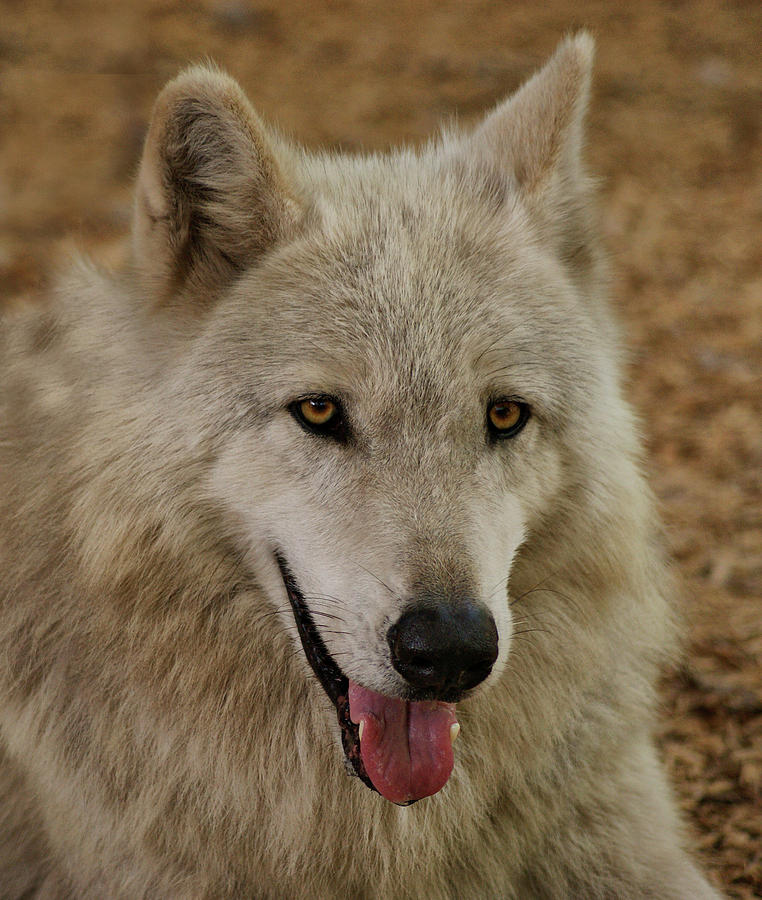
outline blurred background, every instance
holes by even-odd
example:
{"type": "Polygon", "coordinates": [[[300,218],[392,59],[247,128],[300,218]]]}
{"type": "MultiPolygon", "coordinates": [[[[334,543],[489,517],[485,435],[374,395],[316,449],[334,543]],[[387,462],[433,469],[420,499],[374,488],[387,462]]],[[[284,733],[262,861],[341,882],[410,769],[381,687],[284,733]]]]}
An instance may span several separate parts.
{"type": "Polygon", "coordinates": [[[0,0],[0,307],[37,298],[75,249],[85,250],[107,266],[120,264],[130,221],[131,188],[153,99],[163,83],[187,63],[212,58],[238,78],[261,114],[310,146],[381,149],[396,141],[418,142],[455,114],[466,125],[513,89],[548,56],[564,33],[584,25],[596,34],[598,53],[588,156],[600,180],[602,226],[614,261],[614,292],[631,344],[630,391],[642,417],[652,479],[666,520],[688,618],[686,659],[665,676],[660,741],[705,867],[730,897],[762,897],[762,4],[757,0],[646,0],[629,4],[598,0],[529,2],[358,0],[189,0],[173,3],[156,0],[0,0]]]}

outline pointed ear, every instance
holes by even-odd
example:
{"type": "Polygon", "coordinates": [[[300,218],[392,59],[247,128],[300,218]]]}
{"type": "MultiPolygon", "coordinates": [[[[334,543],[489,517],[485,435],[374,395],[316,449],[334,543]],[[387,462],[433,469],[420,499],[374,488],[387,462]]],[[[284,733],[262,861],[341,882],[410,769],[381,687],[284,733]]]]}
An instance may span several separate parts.
{"type": "Polygon", "coordinates": [[[547,64],[486,118],[468,141],[468,151],[480,164],[503,172],[513,181],[516,191],[533,217],[547,246],[554,248],[570,274],[584,292],[589,294],[598,288],[604,272],[590,196],[592,187],[582,164],[584,119],[589,98],[594,42],[589,33],[584,32],[563,41],[547,64]]]}
{"type": "Polygon", "coordinates": [[[295,219],[295,204],[289,199],[264,127],[235,81],[210,67],[194,67],[181,75],[165,87],[156,101],[140,167],[134,207],[133,242],[135,262],[145,289],[154,304],[161,304],[182,293],[197,305],[207,305],[242,270],[281,238],[295,219]]]}
{"type": "Polygon", "coordinates": [[[513,95],[501,104],[487,117],[474,134],[472,140],[479,153],[504,170],[508,169],[526,195],[534,196],[551,190],[561,182],[573,182],[579,178],[584,118],[589,98],[594,44],[592,37],[586,31],[563,41],[547,64],[513,95]]]}

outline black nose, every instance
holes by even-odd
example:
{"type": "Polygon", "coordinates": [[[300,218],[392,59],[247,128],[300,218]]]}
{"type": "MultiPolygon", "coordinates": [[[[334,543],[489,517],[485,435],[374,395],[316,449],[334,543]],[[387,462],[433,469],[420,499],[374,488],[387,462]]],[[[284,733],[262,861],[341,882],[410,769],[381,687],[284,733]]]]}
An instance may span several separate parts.
{"type": "Polygon", "coordinates": [[[387,635],[393,667],[415,688],[440,699],[448,699],[476,686],[488,676],[498,655],[498,635],[493,617],[484,607],[471,600],[463,599],[451,604],[419,605],[409,608],[389,630],[387,635]]]}

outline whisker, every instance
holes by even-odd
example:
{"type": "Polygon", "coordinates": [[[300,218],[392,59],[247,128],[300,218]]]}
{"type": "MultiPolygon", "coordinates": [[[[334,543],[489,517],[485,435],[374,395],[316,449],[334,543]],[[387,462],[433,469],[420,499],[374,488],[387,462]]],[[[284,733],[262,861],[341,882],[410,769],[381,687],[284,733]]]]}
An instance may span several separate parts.
{"type": "Polygon", "coordinates": [[[556,576],[560,570],[556,569],[546,575],[530,588],[513,599],[510,603],[511,607],[522,600],[533,592],[539,590],[541,586],[545,584],[549,579],[556,576]]]}
{"type": "Polygon", "coordinates": [[[585,618],[585,613],[579,602],[569,595],[555,589],[544,587],[536,587],[526,592],[519,597],[516,602],[534,593],[548,593],[556,596],[562,599],[572,606],[577,612],[581,618],[585,618]]]}
{"type": "Polygon", "coordinates": [[[505,668],[505,672],[510,673],[510,677],[518,682],[520,686],[523,690],[532,691],[533,685],[525,670],[519,669],[515,666],[507,662],[505,668]]]}
{"type": "Polygon", "coordinates": [[[381,586],[385,588],[392,597],[396,599],[397,595],[385,582],[374,573],[361,564],[354,560],[352,560],[353,563],[369,575],[378,582],[381,586]]]}
{"type": "Polygon", "coordinates": [[[342,603],[341,599],[336,597],[332,595],[322,594],[303,594],[304,600],[324,600],[332,602],[341,604],[342,603]]]}
{"type": "Polygon", "coordinates": [[[340,622],[346,625],[346,621],[342,617],[332,613],[322,610],[314,608],[310,608],[310,613],[314,616],[320,616],[340,622]]]}
{"type": "Polygon", "coordinates": [[[493,589],[488,593],[488,599],[492,600],[500,591],[505,591],[507,595],[508,581],[508,572],[506,575],[501,581],[497,583],[493,589]]]}

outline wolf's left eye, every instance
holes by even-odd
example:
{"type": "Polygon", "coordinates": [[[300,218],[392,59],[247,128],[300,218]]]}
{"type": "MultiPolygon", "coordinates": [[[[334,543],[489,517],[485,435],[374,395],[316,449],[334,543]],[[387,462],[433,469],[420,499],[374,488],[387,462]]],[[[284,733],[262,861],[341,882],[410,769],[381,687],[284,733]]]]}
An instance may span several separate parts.
{"type": "Polygon", "coordinates": [[[530,407],[522,401],[507,399],[501,399],[491,403],[488,408],[487,415],[487,422],[490,435],[493,439],[500,439],[513,437],[523,429],[530,416],[530,407]]]}
{"type": "Polygon", "coordinates": [[[305,430],[342,441],[346,439],[347,430],[342,408],[338,401],[328,396],[319,395],[299,399],[290,405],[289,410],[294,417],[305,430]]]}

